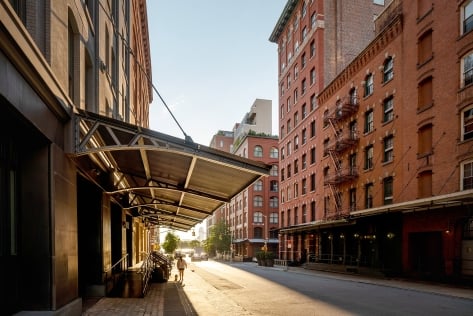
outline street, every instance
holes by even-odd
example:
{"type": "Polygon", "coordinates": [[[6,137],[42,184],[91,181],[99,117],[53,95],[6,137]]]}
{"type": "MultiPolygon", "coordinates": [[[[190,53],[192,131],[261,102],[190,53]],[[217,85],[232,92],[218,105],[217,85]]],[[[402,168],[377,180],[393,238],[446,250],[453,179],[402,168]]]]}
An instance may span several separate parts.
{"type": "Polygon", "coordinates": [[[282,269],[259,267],[254,263],[222,263],[214,261],[191,262],[186,272],[182,289],[198,315],[431,315],[470,315],[473,308],[473,295],[466,289],[464,297],[450,296],[451,287],[439,286],[434,293],[421,285],[415,289],[408,284],[403,288],[403,284],[381,280],[369,281],[365,278],[312,271],[301,269],[286,271],[282,269]]]}

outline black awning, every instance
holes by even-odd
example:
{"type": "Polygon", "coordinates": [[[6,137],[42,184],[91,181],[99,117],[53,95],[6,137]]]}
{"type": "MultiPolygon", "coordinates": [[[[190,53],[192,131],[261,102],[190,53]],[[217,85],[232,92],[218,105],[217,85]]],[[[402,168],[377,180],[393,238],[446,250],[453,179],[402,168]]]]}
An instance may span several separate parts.
{"type": "Polygon", "coordinates": [[[110,185],[101,187],[132,214],[142,217],[153,224],[166,226],[170,228],[185,231],[202,221],[221,206],[262,176],[269,174],[270,166],[265,164],[195,143],[188,139],[182,139],[81,110],[77,110],[73,117],[74,139],[74,148],[71,154],[79,169],[88,179],[97,183],[100,177],[106,176],[110,185]]]}

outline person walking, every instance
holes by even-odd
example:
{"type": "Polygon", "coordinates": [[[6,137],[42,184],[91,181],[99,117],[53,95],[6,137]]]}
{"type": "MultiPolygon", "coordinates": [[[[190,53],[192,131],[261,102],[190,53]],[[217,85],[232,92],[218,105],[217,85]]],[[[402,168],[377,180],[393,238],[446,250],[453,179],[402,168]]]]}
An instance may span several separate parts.
{"type": "Polygon", "coordinates": [[[176,265],[178,269],[179,273],[179,282],[183,282],[184,271],[187,267],[187,264],[185,260],[180,256],[177,261],[176,265]]]}

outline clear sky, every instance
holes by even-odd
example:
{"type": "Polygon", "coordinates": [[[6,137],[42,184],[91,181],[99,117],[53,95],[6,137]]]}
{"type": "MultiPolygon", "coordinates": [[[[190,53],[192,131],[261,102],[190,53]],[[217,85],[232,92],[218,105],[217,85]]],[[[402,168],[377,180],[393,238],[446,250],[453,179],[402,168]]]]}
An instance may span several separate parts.
{"type": "MultiPolygon", "coordinates": [[[[278,109],[277,45],[268,40],[285,5],[288,0],[183,0],[179,1],[165,0],[147,0],[153,83],[169,107],[186,134],[199,144],[209,145],[212,137],[218,130],[232,130],[235,123],[239,122],[249,110],[255,99],[270,99],[273,103],[273,134],[278,135],[277,119],[278,109]]],[[[150,107],[150,128],[159,132],[182,138],[183,134],[155,93],[153,102],[150,107]]]]}

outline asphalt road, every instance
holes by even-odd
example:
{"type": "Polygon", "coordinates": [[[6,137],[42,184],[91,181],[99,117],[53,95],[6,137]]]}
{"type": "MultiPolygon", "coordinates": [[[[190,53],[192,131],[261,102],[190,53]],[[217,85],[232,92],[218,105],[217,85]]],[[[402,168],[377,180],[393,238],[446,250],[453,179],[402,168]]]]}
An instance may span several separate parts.
{"type": "Polygon", "coordinates": [[[189,264],[182,289],[190,303],[199,315],[338,315],[473,315],[473,296],[460,297],[449,294],[449,289],[433,292],[421,287],[415,288],[389,284],[382,281],[368,282],[361,278],[353,278],[321,272],[305,273],[288,272],[276,269],[260,267],[253,263],[238,263],[226,264],[213,261],[202,261],[189,264]]]}

